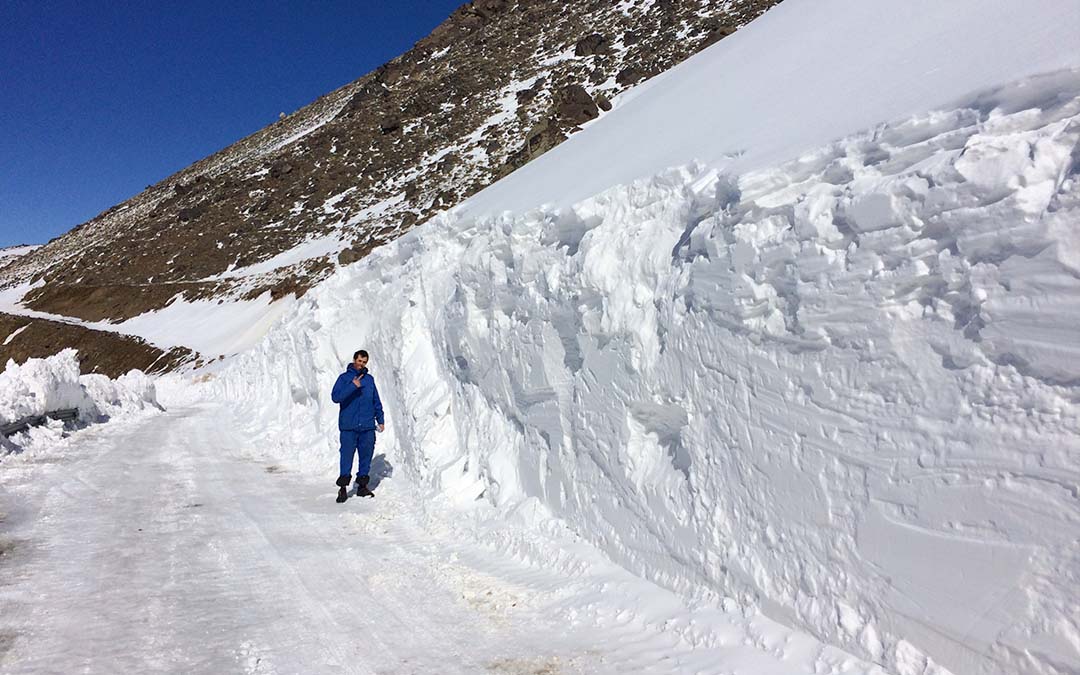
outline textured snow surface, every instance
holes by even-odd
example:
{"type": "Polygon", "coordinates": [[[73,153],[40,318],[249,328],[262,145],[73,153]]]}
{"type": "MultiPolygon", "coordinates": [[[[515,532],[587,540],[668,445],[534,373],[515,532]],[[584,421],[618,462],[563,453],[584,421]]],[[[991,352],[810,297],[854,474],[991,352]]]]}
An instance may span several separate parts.
{"type": "Polygon", "coordinates": [[[940,107],[950,107],[967,94],[1045,72],[1080,66],[1080,3],[1064,0],[904,0],[786,0],[740,30],[674,68],[620,96],[615,109],[587,129],[464,203],[461,208],[474,216],[505,210],[517,212],[543,204],[566,207],[616,185],[651,176],[661,169],[697,160],[738,173],[769,167],[864,128],[940,107]]]}
{"type": "MultiPolygon", "coordinates": [[[[0,424],[7,424],[28,417],[66,409],[79,409],[79,423],[86,424],[103,421],[132,412],[157,407],[154,381],[140,370],[134,370],[114,380],[99,374],[81,375],[76,350],[66,349],[51,357],[44,359],[33,358],[20,365],[10,359],[0,375],[0,424]]],[[[63,423],[50,421],[46,426],[21,433],[8,438],[0,437],[0,457],[9,451],[47,445],[58,440],[63,430],[63,423]]]]}
{"type": "Polygon", "coordinates": [[[495,514],[527,508],[567,526],[625,568],[694,602],[738,601],[900,672],[1065,672],[1080,667],[1078,624],[1080,409],[1076,395],[1080,316],[1080,171],[1080,76],[1066,71],[974,95],[964,107],[925,113],[848,137],[775,167],[734,175],[700,163],[610,190],[572,207],[482,218],[446,215],[351,267],[308,295],[256,349],[214,380],[219,394],[238,405],[271,450],[302,467],[323,471],[336,457],[335,409],[326,392],[355,348],[368,348],[390,420],[378,447],[434,494],[495,514]]]}

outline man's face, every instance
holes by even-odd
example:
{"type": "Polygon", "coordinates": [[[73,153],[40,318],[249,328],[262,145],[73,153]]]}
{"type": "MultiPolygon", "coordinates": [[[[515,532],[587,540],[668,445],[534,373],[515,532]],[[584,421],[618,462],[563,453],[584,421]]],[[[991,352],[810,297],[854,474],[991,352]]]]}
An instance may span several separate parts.
{"type": "Polygon", "coordinates": [[[359,355],[353,360],[354,367],[359,370],[367,366],[368,361],[368,357],[359,355]]]}

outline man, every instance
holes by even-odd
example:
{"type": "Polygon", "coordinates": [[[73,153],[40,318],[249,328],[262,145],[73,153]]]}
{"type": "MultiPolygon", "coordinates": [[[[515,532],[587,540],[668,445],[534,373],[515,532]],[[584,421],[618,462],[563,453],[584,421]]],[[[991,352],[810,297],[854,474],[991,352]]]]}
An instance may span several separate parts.
{"type": "Polygon", "coordinates": [[[340,436],[340,473],[336,483],[339,487],[337,503],[345,502],[348,496],[347,489],[350,481],[354,453],[359,455],[356,482],[356,496],[374,496],[368,486],[370,466],[374,450],[376,428],[380,433],[385,429],[383,409],[375,381],[366,368],[369,358],[366,350],[359,350],[354,355],[353,360],[338,378],[332,390],[332,400],[340,405],[338,421],[340,436]]]}

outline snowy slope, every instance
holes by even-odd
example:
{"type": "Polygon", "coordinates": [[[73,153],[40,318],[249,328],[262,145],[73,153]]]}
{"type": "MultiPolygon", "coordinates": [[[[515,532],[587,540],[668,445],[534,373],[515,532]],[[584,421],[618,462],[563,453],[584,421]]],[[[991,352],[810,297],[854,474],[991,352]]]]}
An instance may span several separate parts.
{"type": "Polygon", "coordinates": [[[40,247],[36,245],[23,245],[21,246],[15,246],[4,248],[0,248],[0,268],[2,268],[18,258],[40,247]]]}
{"type": "Polygon", "coordinates": [[[7,258],[24,255],[40,247],[37,245],[22,245],[4,248],[0,248],[0,263],[5,262],[7,258]]]}
{"type": "Polygon", "coordinates": [[[676,68],[623,95],[618,107],[591,128],[463,204],[468,214],[523,210],[543,203],[566,207],[614,185],[650,176],[659,169],[698,160],[739,173],[777,163],[861,129],[951,104],[970,93],[1029,76],[1080,65],[1076,35],[1080,33],[1080,8],[1067,0],[970,0],[885,2],[881,0],[795,0],[781,3],[743,29],[676,68]]]}
{"type": "Polygon", "coordinates": [[[295,299],[290,295],[276,302],[271,300],[271,294],[266,292],[250,300],[236,300],[227,303],[214,300],[188,300],[180,293],[166,306],[121,322],[90,321],[28,309],[22,304],[24,296],[34,285],[23,284],[0,291],[0,312],[15,315],[61,322],[97,330],[138,337],[163,350],[168,350],[174,347],[189,347],[211,359],[221,356],[234,355],[255,345],[265,334],[267,330],[293,306],[295,299]]]}
{"type": "Polygon", "coordinates": [[[482,519],[525,507],[565,525],[631,571],[701,604],[732,598],[899,672],[1068,672],[1080,669],[1080,548],[1080,409],[1076,394],[1080,345],[1080,159],[1080,51],[1066,49],[1080,25],[1080,7],[1066,2],[790,2],[649,85],[611,115],[464,205],[338,274],[299,302],[255,350],[217,376],[216,391],[237,405],[269,447],[312,472],[334,466],[336,414],[326,388],[355,348],[368,348],[391,420],[379,446],[406,475],[482,519]]]}

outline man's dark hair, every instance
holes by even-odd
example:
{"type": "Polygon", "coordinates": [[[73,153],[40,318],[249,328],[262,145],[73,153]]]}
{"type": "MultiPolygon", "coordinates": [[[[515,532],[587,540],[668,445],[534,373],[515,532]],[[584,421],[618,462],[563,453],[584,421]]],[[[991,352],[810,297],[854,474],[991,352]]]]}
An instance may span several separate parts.
{"type": "Polygon", "coordinates": [[[363,349],[359,350],[354,353],[353,360],[355,361],[357,357],[362,356],[369,359],[369,355],[367,351],[363,349]]]}

